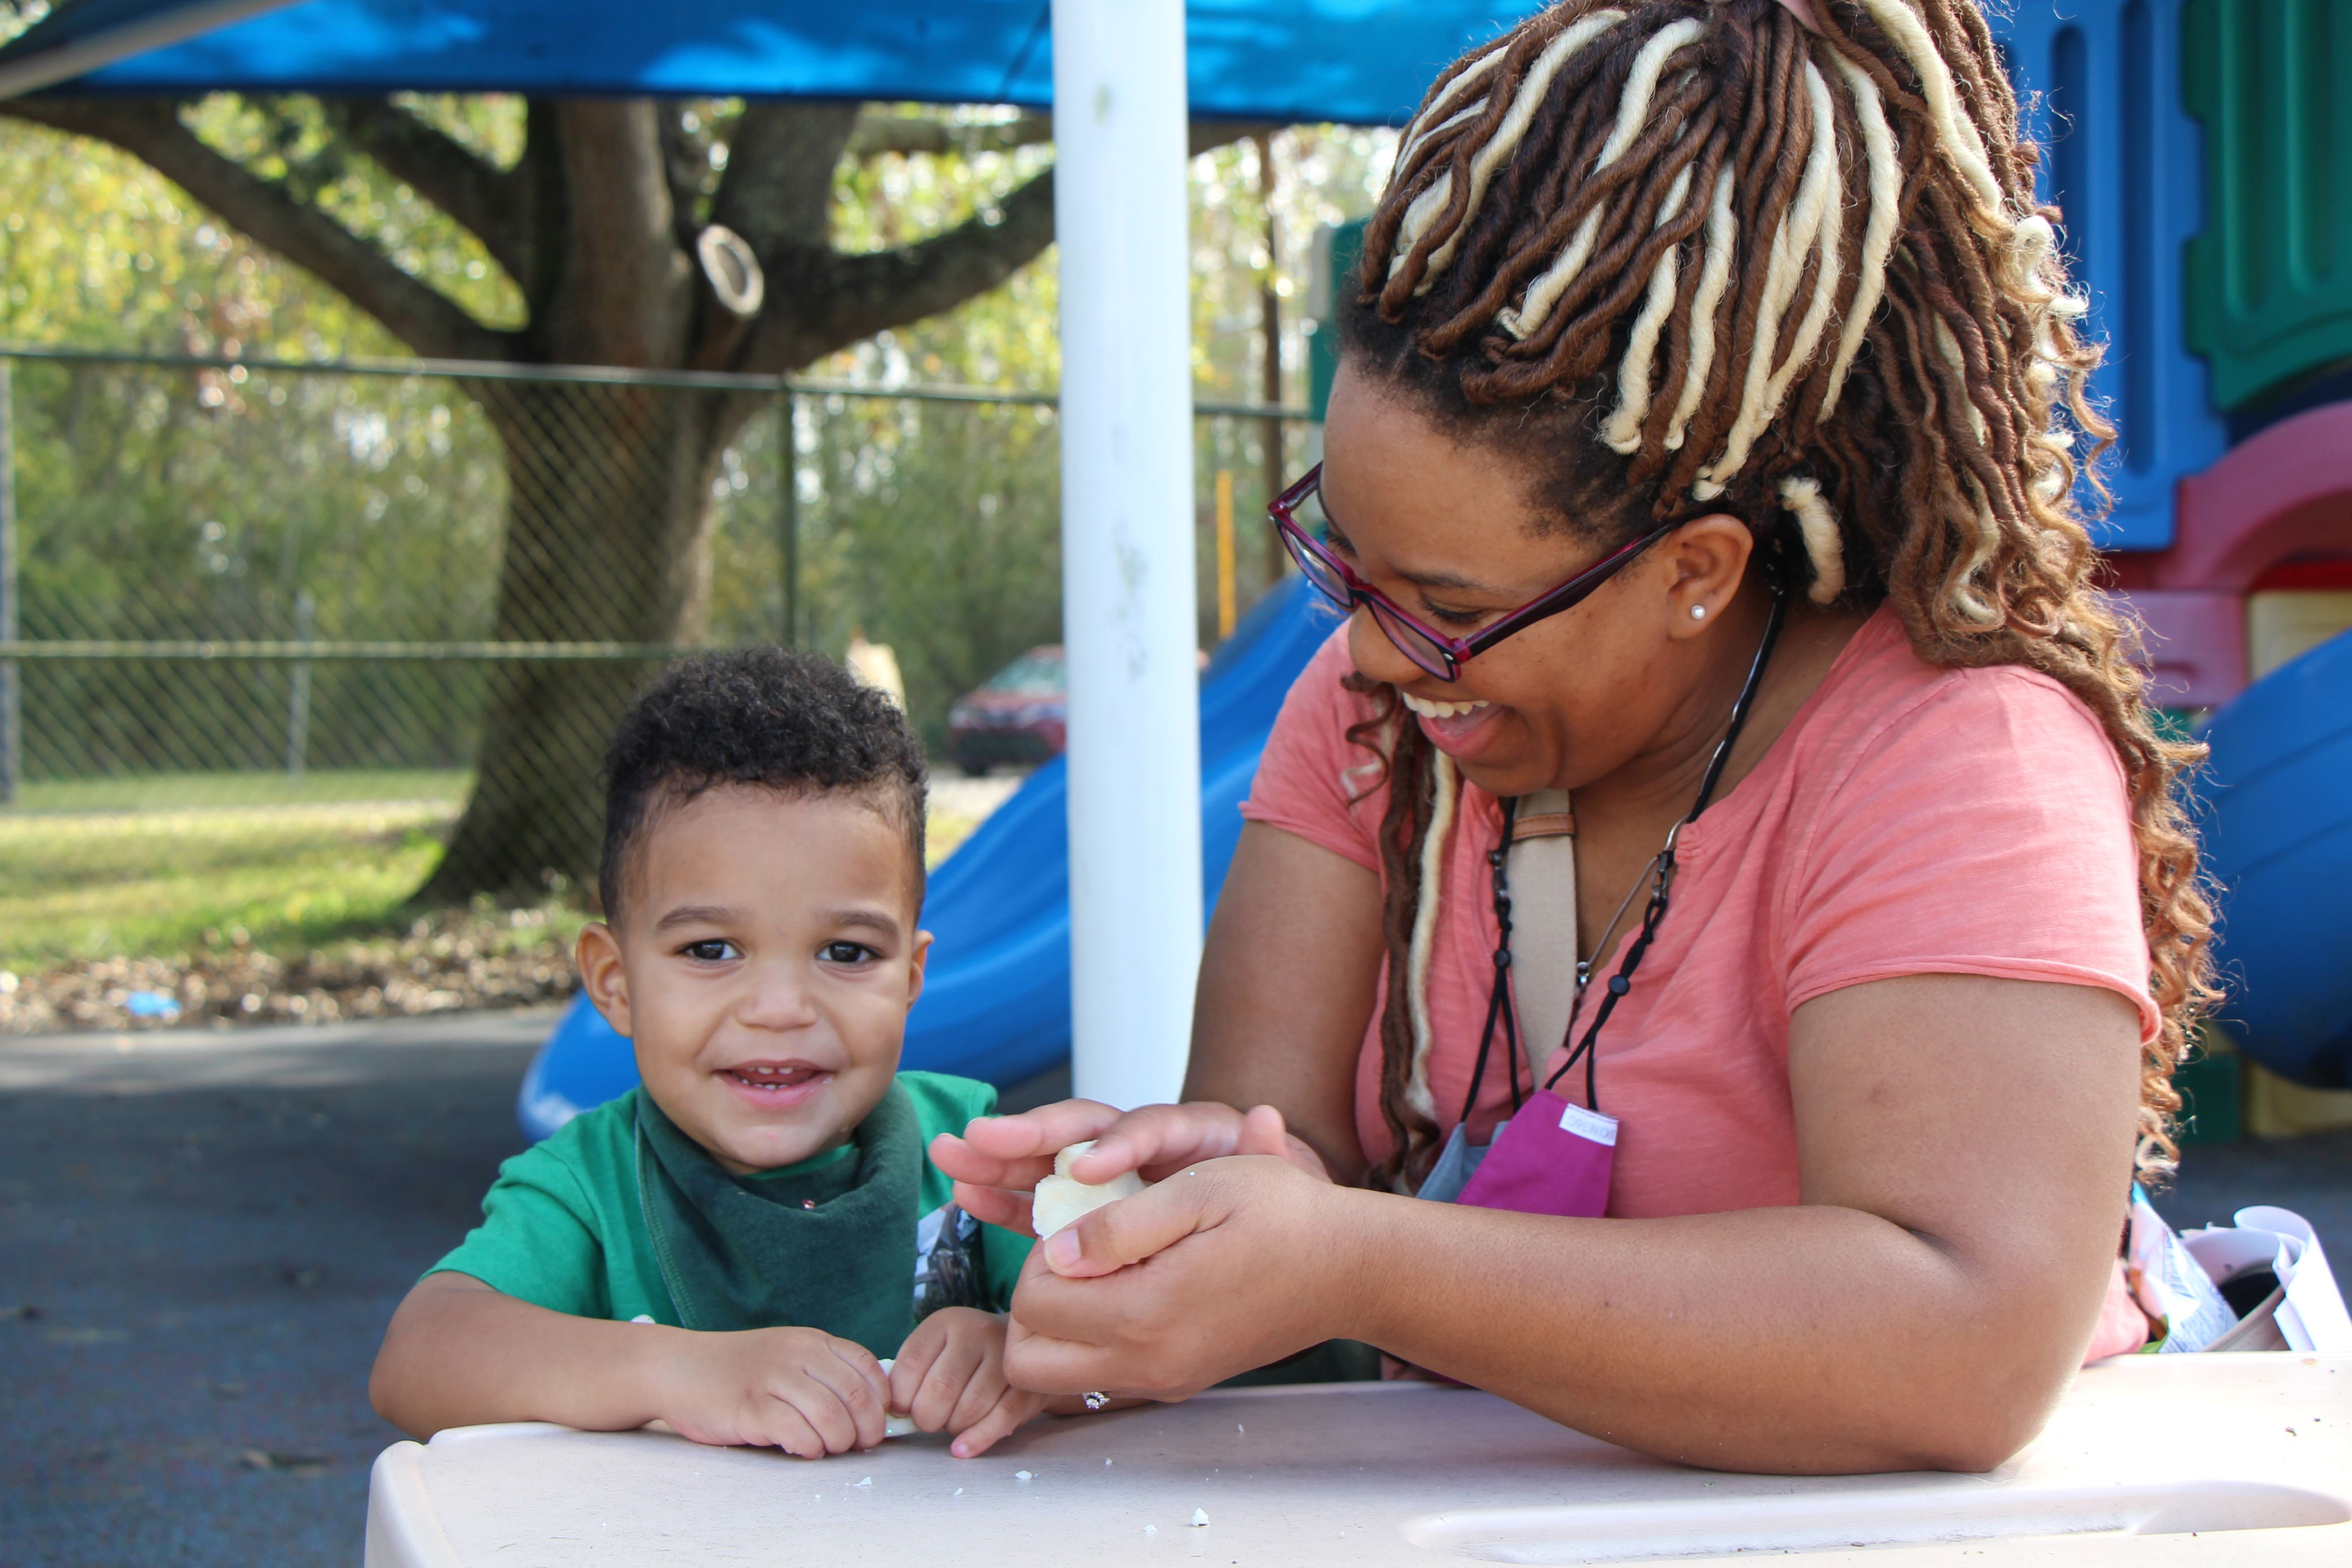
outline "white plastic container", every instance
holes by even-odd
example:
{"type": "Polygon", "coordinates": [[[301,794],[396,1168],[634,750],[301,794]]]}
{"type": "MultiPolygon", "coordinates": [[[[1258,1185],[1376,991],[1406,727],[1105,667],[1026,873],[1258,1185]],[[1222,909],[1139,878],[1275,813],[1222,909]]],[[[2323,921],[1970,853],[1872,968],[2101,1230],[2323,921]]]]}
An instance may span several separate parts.
{"type": "Polygon", "coordinates": [[[1924,1474],[1794,1479],[1707,1473],[1650,1459],[1561,1427],[1488,1395],[1414,1383],[1216,1392],[1185,1404],[1034,1424],[979,1460],[954,1460],[938,1437],[900,1439],[870,1453],[805,1462],[772,1451],[704,1448],[664,1433],[587,1434],[540,1424],[467,1428],[386,1450],[372,1478],[366,1568],[715,1563],[908,1565],[911,1568],[1085,1568],[1153,1560],[1306,1567],[1478,1561],[1547,1563],[1696,1561],[1786,1552],[1888,1568],[1936,1565],[2352,1564],[2352,1356],[2256,1354],[2121,1358],[2084,1371],[2039,1441],[1989,1477],[1924,1474]]]}

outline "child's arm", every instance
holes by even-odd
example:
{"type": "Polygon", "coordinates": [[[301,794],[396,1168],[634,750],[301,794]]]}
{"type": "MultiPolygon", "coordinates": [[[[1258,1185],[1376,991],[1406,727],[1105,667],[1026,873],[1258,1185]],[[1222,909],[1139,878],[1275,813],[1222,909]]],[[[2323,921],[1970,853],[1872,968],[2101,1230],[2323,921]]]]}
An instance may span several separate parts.
{"type": "MultiPolygon", "coordinates": [[[[813,1329],[785,1327],[726,1334],[573,1317],[509,1297],[463,1273],[439,1271],[415,1286],[394,1316],[371,1378],[371,1402],[388,1421],[420,1438],[451,1426],[541,1419],[584,1429],[627,1430],[659,1418],[686,1437],[706,1443],[779,1447],[804,1458],[873,1447],[882,1441],[889,1384],[865,1348],[813,1329]]],[[[998,1329],[996,1364],[1001,1376],[1003,1334],[998,1329]]]]}
{"type": "Polygon", "coordinates": [[[951,1430],[957,1434],[950,1450],[958,1458],[976,1458],[1045,1406],[1045,1396],[1010,1386],[1003,1369],[1007,1331],[1004,1318],[971,1308],[952,1307],[938,1310],[919,1323],[898,1354],[889,1378],[893,1407],[907,1411],[920,1431],[951,1430]]]}

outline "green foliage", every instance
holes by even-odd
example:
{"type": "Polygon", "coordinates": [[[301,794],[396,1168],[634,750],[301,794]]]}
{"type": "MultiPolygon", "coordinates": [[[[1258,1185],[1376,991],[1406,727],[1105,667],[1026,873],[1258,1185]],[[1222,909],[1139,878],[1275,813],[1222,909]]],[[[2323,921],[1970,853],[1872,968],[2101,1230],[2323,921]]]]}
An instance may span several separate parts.
{"type": "Polygon", "coordinates": [[[390,924],[440,851],[436,831],[455,815],[454,800],[66,816],[0,815],[0,966],[19,969],[58,960],[124,953],[179,955],[218,944],[218,934],[243,927],[265,948],[292,950],[390,924]]]}
{"type": "MultiPolygon", "coordinates": [[[[487,635],[501,543],[505,476],[496,440],[477,404],[447,380],[64,367],[23,362],[16,370],[26,634],[39,637],[293,637],[307,591],[320,638],[443,640],[487,635]]],[[[802,640],[838,655],[853,629],[897,648],[917,723],[937,745],[949,704],[1030,645],[1059,637],[1058,447],[1050,409],[803,399],[795,434],[802,640]]],[[[383,332],[330,289],[195,210],[166,180],[113,150],[0,120],[0,175],[16,197],[0,231],[0,338],[169,352],[319,359],[395,351],[383,332]]],[[[1241,141],[1194,159],[1195,373],[1203,398],[1247,402],[1260,396],[1260,291],[1270,277],[1282,304],[1287,402],[1303,396],[1304,305],[1315,225],[1369,205],[1393,144],[1389,133],[1298,128],[1276,136],[1280,265],[1269,267],[1255,144],[1241,141]]],[[[28,756],[37,779],[281,765],[291,695],[287,666],[48,665],[27,669],[28,756]]],[[[410,190],[339,144],[315,101],[213,96],[189,111],[205,140],[312,199],[487,320],[520,320],[520,296],[476,242],[410,190]]],[[[946,151],[845,159],[838,179],[833,242],[853,251],[898,245],[962,221],[1051,162],[1049,145],[1019,145],[1012,110],[898,108],[868,114],[944,125],[946,151]]],[[[1058,379],[1052,254],[989,295],[840,354],[811,373],[880,386],[943,382],[1046,388],[1058,379]]],[[[310,759],[315,768],[466,766],[479,672],[454,666],[320,664],[314,670],[310,759]]],[[[783,629],[783,467],[779,419],[758,414],[723,455],[711,490],[709,632],[717,643],[778,637],[783,629]]],[[[1204,643],[1214,636],[1214,473],[1234,472],[1244,604],[1268,581],[1260,422],[1202,421],[1198,485],[1204,643]]],[[[502,166],[520,156],[525,114],[516,99],[404,95],[402,105],[502,166]]],[[[686,104],[675,154],[700,166],[706,203],[724,166],[739,102],[686,104]]],[[[1308,430],[1291,424],[1281,471],[1309,462],[1308,430]]]]}

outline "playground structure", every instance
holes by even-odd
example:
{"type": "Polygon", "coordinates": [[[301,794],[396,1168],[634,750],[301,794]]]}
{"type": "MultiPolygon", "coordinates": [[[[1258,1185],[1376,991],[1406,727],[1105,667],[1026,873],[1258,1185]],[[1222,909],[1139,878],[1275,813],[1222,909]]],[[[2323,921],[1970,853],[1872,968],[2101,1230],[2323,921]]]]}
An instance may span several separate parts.
{"type": "MultiPolygon", "coordinates": [[[[2352,104],[2312,88],[2352,75],[2352,30],[2327,26],[2328,0],[2024,0],[2010,16],[1992,16],[2044,159],[2044,193],[2065,213],[2065,240],[2088,294],[2090,330],[2110,346],[2092,389],[2118,432],[2101,475],[2114,498],[2098,528],[2118,597],[2144,625],[2158,698],[2200,726],[2214,757],[2200,785],[2210,867],[2221,889],[2227,1039],[2257,1064],[2298,1084],[2343,1087],[2352,1070],[2352,193],[2326,174],[2352,157],[2352,104]]],[[[1059,764],[1043,769],[937,875],[927,919],[938,934],[929,988],[910,1020],[907,1062],[1013,1083],[1064,1059],[1069,1041],[1066,778],[1059,764]]],[[[1295,591],[1260,606],[1213,668],[1202,690],[1203,889],[1212,905],[1239,831],[1235,813],[1282,692],[1316,642],[1307,610],[1295,591]]],[[[519,1110],[534,1135],[634,1082],[625,1049],[580,1001],[526,1082],[519,1110]]],[[[2339,1102],[2270,1083],[2273,1131],[2352,1119],[2339,1102]]],[[[1345,228],[1326,247],[1339,268],[1355,248],[1345,228]]],[[[1328,392],[1325,353],[1316,406],[1328,392]]]]}

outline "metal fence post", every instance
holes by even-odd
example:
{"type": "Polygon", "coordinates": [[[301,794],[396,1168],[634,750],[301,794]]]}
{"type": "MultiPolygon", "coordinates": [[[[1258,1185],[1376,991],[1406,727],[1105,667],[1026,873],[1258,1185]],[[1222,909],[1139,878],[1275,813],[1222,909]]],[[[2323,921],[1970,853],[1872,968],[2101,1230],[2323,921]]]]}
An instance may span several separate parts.
{"type": "MultiPolygon", "coordinates": [[[[287,735],[286,770],[289,783],[299,785],[304,777],[310,715],[311,663],[306,659],[292,664],[287,735]]],[[[315,641],[315,598],[308,589],[298,591],[295,603],[296,642],[306,644],[315,641]]]]}
{"type": "Polygon", "coordinates": [[[782,643],[788,648],[798,645],[799,555],[799,506],[797,493],[797,393],[787,391],[777,399],[778,462],[781,486],[779,514],[782,584],[782,643]]]}
{"type": "MultiPolygon", "coordinates": [[[[13,416],[13,361],[0,357],[0,643],[14,643],[19,636],[16,524],[13,416]]],[[[0,661],[0,805],[13,805],[18,800],[22,775],[20,667],[16,660],[0,661]]]]}

